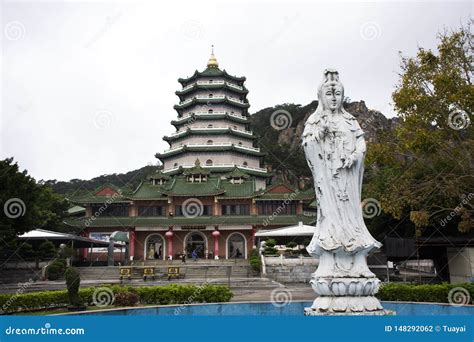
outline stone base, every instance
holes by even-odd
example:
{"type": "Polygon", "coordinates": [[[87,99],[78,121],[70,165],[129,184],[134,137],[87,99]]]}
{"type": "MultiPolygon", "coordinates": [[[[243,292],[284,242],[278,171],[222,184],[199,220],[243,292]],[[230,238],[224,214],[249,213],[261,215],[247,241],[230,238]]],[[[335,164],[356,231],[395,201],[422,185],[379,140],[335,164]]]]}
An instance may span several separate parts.
{"type": "Polygon", "coordinates": [[[394,314],[387,310],[384,310],[378,299],[373,296],[320,296],[314,300],[313,305],[309,308],[305,308],[305,315],[383,315],[394,314]]]}
{"type": "Polygon", "coordinates": [[[305,308],[304,311],[304,315],[307,316],[378,316],[395,315],[395,312],[390,310],[383,309],[383,310],[372,311],[356,312],[324,312],[320,311],[310,308],[305,308]]]}

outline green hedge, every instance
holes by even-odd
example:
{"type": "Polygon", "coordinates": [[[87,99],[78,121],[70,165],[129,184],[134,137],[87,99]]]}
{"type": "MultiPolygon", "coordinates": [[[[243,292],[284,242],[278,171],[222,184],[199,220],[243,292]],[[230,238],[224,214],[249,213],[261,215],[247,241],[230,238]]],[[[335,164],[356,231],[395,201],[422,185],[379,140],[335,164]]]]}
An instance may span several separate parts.
{"type": "MultiPolygon", "coordinates": [[[[228,286],[220,285],[183,285],[171,284],[164,286],[160,286],[140,287],[136,288],[129,286],[102,286],[110,289],[114,295],[121,293],[133,293],[137,295],[141,304],[153,304],[160,305],[192,303],[228,302],[233,295],[228,286]]],[[[5,314],[13,312],[52,308],[66,306],[69,302],[68,294],[66,290],[58,290],[54,291],[44,291],[19,294],[0,294],[0,312],[5,314]]],[[[80,301],[88,305],[93,305],[93,295],[97,288],[81,288],[79,292],[80,301]]]]}
{"type": "Polygon", "coordinates": [[[463,288],[469,292],[471,300],[474,299],[474,284],[470,283],[456,284],[447,284],[449,283],[422,285],[388,283],[382,285],[376,296],[381,300],[390,301],[428,302],[448,303],[449,292],[453,289],[458,288],[463,288]]]}

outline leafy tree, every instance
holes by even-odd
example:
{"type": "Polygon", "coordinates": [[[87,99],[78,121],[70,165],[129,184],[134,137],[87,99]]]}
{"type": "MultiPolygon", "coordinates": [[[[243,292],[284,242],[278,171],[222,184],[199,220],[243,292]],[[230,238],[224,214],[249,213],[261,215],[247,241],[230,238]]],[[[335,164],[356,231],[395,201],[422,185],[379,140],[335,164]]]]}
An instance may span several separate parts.
{"type": "Polygon", "coordinates": [[[8,240],[20,234],[36,228],[43,228],[57,230],[62,224],[61,218],[68,206],[66,200],[54,192],[50,187],[37,183],[32,177],[28,175],[26,170],[20,172],[17,162],[13,163],[13,158],[0,160],[0,203],[1,207],[0,224],[0,238],[4,240],[8,240]]]}
{"type": "Polygon", "coordinates": [[[413,57],[401,56],[401,69],[400,80],[393,94],[393,100],[400,119],[396,130],[384,132],[379,142],[368,146],[367,164],[372,165],[367,172],[367,187],[364,192],[369,196],[377,198],[381,203],[383,210],[397,220],[409,219],[416,228],[418,236],[430,225],[443,226],[443,219],[455,213],[457,218],[450,222],[451,228],[456,227],[461,232],[468,232],[473,226],[472,190],[474,189],[473,172],[473,127],[470,123],[470,116],[474,109],[474,92],[472,67],[474,63],[473,45],[469,24],[451,32],[445,31],[439,34],[439,44],[436,51],[419,48],[417,55],[413,57]]]}

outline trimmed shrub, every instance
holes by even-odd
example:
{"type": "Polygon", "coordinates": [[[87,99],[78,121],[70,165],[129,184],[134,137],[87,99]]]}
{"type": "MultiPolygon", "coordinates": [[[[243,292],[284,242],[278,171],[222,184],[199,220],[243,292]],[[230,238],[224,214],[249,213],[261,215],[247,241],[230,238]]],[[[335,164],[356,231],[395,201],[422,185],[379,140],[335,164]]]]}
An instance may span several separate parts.
{"type": "Polygon", "coordinates": [[[52,242],[47,240],[40,244],[38,248],[38,256],[42,259],[50,259],[56,256],[57,252],[57,250],[55,246],[52,242]]]}
{"type": "Polygon", "coordinates": [[[274,239],[267,239],[266,241],[265,239],[266,246],[269,247],[274,247],[276,244],[276,240],[274,239]]]}
{"type": "Polygon", "coordinates": [[[64,272],[66,268],[66,263],[65,259],[57,259],[47,267],[47,279],[50,280],[57,280],[64,275],[64,272]]]}
{"type": "Polygon", "coordinates": [[[68,294],[69,300],[70,305],[75,306],[80,305],[82,304],[80,300],[80,298],[78,294],[80,285],[80,275],[78,271],[74,268],[73,267],[69,267],[65,272],[65,276],[68,294]]]}
{"type": "Polygon", "coordinates": [[[253,271],[258,272],[260,272],[261,266],[261,259],[258,251],[255,247],[250,254],[249,263],[253,271]]]}
{"type": "MultiPolygon", "coordinates": [[[[205,284],[200,286],[192,285],[183,285],[171,284],[164,286],[155,286],[134,288],[130,286],[106,285],[100,287],[108,287],[113,293],[115,297],[115,301],[124,299],[128,305],[132,302],[134,297],[129,294],[136,295],[141,304],[152,304],[161,305],[195,303],[208,303],[227,302],[231,299],[233,295],[228,286],[220,285],[213,285],[205,284]]],[[[34,292],[22,294],[0,294],[0,307],[3,313],[61,307],[68,305],[69,301],[68,291],[64,290],[58,291],[48,291],[34,292]]],[[[96,288],[79,289],[78,295],[80,303],[93,304],[93,295],[96,288]]]]}
{"type": "Polygon", "coordinates": [[[446,283],[440,284],[421,285],[407,284],[388,283],[382,285],[379,291],[376,295],[379,299],[387,301],[398,301],[421,302],[426,302],[449,303],[449,294],[451,290],[458,288],[463,288],[469,293],[471,300],[474,298],[474,284],[470,283],[458,284],[450,284],[446,283]]]}
{"type": "Polygon", "coordinates": [[[114,305],[117,306],[134,306],[139,302],[139,298],[137,294],[130,292],[127,292],[123,293],[117,293],[115,296],[114,305]]]}

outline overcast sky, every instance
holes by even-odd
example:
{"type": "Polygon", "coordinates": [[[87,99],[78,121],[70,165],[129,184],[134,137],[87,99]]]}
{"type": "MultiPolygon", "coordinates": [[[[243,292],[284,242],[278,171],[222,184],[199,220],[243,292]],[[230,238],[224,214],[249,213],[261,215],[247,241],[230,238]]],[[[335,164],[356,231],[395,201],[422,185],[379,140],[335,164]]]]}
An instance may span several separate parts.
{"type": "Polygon", "coordinates": [[[369,108],[379,110],[388,116],[395,115],[391,106],[391,94],[398,79],[399,61],[398,51],[413,56],[418,46],[436,48],[436,34],[445,27],[454,28],[467,21],[472,13],[472,2],[393,2],[371,3],[324,2],[311,3],[255,1],[224,2],[182,1],[172,0],[134,3],[73,1],[42,1],[34,3],[23,1],[3,1],[1,6],[2,66],[1,143],[0,158],[12,157],[36,179],[68,180],[74,178],[88,179],[103,174],[125,172],[156,162],[154,154],[168,147],[161,137],[174,131],[169,122],[177,116],[172,106],[179,100],[173,93],[180,87],[177,78],[192,75],[195,69],[204,70],[213,43],[220,67],[235,75],[247,77],[251,113],[263,108],[286,102],[304,104],[316,99],[316,90],[325,68],[338,68],[348,96],[353,100],[365,100],[369,108]]]}

